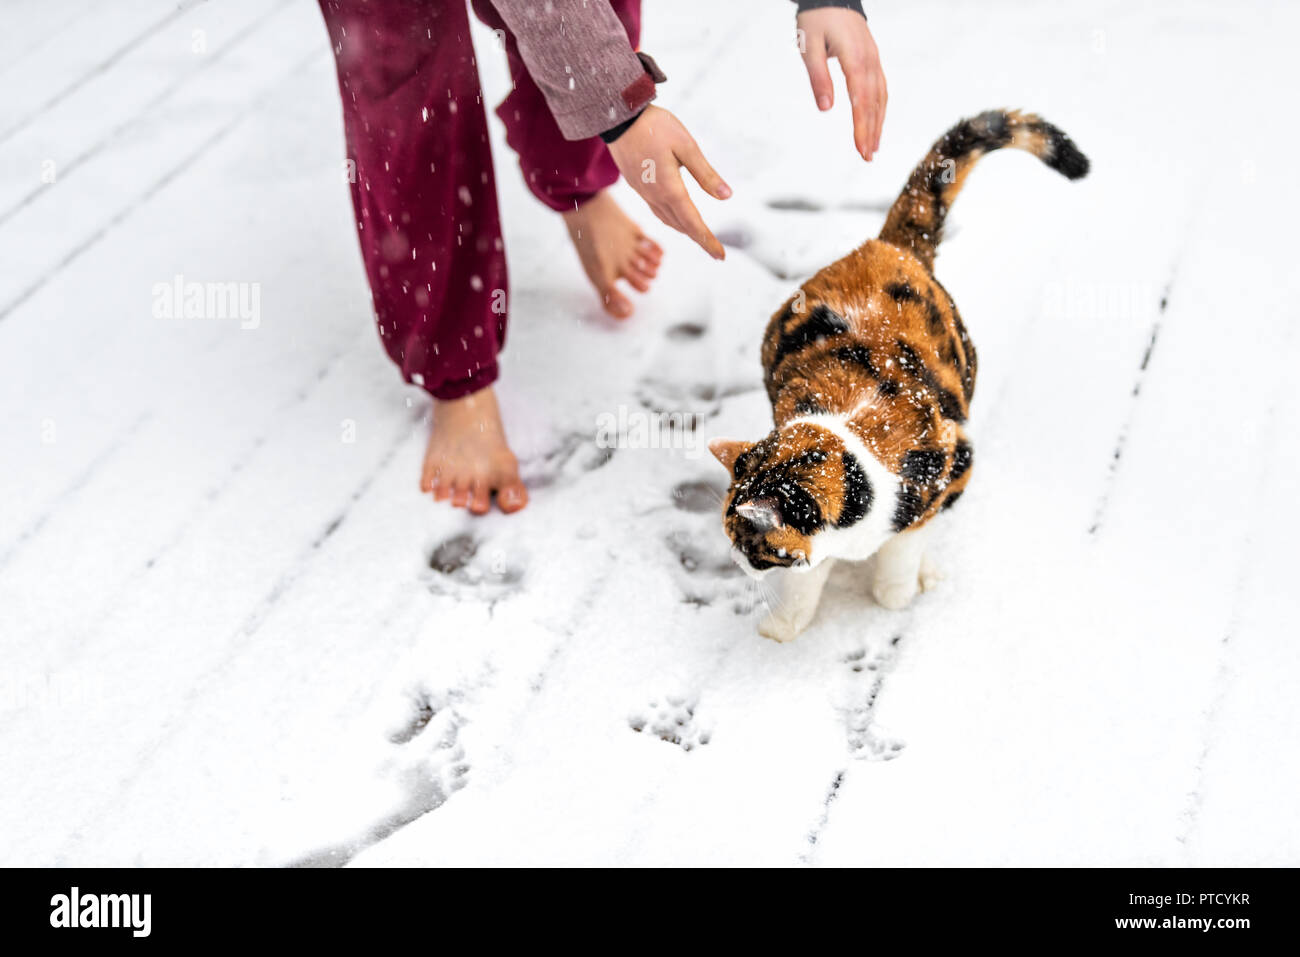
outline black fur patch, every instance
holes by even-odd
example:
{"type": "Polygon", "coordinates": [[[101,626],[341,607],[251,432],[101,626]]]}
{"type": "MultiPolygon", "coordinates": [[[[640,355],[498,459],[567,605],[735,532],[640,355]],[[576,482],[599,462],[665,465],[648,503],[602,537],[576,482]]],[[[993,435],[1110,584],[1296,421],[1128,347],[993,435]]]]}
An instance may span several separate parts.
{"type": "Polygon", "coordinates": [[[947,461],[947,455],[941,450],[936,449],[922,450],[909,450],[905,455],[901,469],[901,474],[905,479],[922,484],[930,484],[936,482],[942,477],[947,461]]]}
{"type": "MultiPolygon", "coordinates": [[[[944,188],[952,181],[950,172],[951,164],[940,162],[929,170],[929,177],[925,187],[936,201],[943,193],[944,188]]],[[[944,155],[951,159],[965,155],[958,153],[945,153],[944,155]]]]}
{"type": "Polygon", "coordinates": [[[755,449],[741,455],[736,462],[736,476],[740,484],[727,510],[727,514],[734,514],[738,505],[745,502],[768,498],[776,500],[784,523],[805,535],[810,535],[824,526],[824,519],[819,505],[813,495],[800,485],[797,479],[797,472],[825,463],[827,455],[823,450],[813,449],[791,459],[763,468],[764,460],[757,457],[760,453],[755,449]],[[745,461],[749,456],[754,456],[753,461],[745,461]]]}
{"type": "Polygon", "coordinates": [[[943,314],[938,308],[933,301],[927,300],[925,304],[927,309],[927,325],[929,330],[932,335],[941,335],[946,329],[946,324],[943,314]]]}
{"type": "Polygon", "coordinates": [[[796,467],[808,467],[825,463],[828,457],[826,451],[819,449],[811,449],[802,453],[790,461],[796,467]]]}
{"type": "Polygon", "coordinates": [[[954,451],[950,477],[950,481],[957,481],[969,468],[973,459],[973,450],[969,443],[963,440],[958,442],[954,451]]]}
{"type": "Polygon", "coordinates": [[[778,498],[782,518],[786,525],[805,535],[811,535],[824,526],[824,521],[820,507],[812,495],[801,486],[793,482],[781,482],[766,490],[778,498]]]}
{"type": "Polygon", "coordinates": [[[738,456],[733,465],[733,474],[737,479],[741,479],[755,467],[762,459],[762,453],[752,448],[738,456]]]}
{"type": "MultiPolygon", "coordinates": [[[[1011,140],[1011,130],[1004,112],[995,110],[982,113],[975,117],[962,120],[946,133],[937,145],[938,151],[943,157],[951,159],[962,159],[977,150],[989,152],[1007,145],[1011,140]]],[[[950,182],[948,167],[940,163],[931,171],[928,186],[937,197],[950,182]]]]}
{"type": "Polygon", "coordinates": [[[823,304],[819,304],[812,311],[806,321],[789,331],[783,334],[778,344],[771,367],[774,371],[787,356],[800,351],[818,340],[838,336],[850,330],[846,320],[823,304]]]}
{"type": "Polygon", "coordinates": [[[917,302],[921,301],[921,296],[910,284],[905,281],[887,283],[883,290],[897,302],[917,302]]]}
{"type": "Polygon", "coordinates": [[[1026,124],[1026,128],[1032,132],[1044,135],[1048,144],[1047,151],[1040,157],[1044,163],[1072,180],[1080,179],[1087,174],[1090,168],[1090,162],[1077,146],[1061,129],[1042,119],[1026,124]]]}
{"type": "Polygon", "coordinates": [[[837,527],[849,527],[861,520],[869,511],[873,496],[871,485],[857,457],[847,451],[842,454],[842,463],[844,471],[844,501],[840,516],[836,523],[837,527]]]}
{"type": "Polygon", "coordinates": [[[824,414],[827,410],[815,400],[807,398],[796,401],[795,410],[796,414],[801,415],[811,415],[824,414]]]}
{"type": "Polygon", "coordinates": [[[955,395],[940,383],[929,368],[925,364],[917,351],[904,340],[900,339],[896,341],[899,351],[899,363],[904,372],[921,382],[935,394],[939,402],[941,413],[947,418],[960,422],[964,421],[965,417],[961,404],[955,395]]]}
{"type": "Polygon", "coordinates": [[[962,490],[958,490],[951,493],[944,501],[941,506],[941,510],[946,510],[952,507],[962,495],[962,490]]]}
{"type": "Polygon", "coordinates": [[[936,245],[940,242],[943,219],[946,215],[946,209],[936,194],[931,201],[931,212],[925,221],[917,219],[915,215],[909,217],[904,224],[904,229],[919,241],[928,234],[928,239],[923,240],[928,244],[936,245]]]}
{"type": "Polygon", "coordinates": [[[1006,112],[1000,110],[988,110],[963,123],[980,139],[981,144],[991,147],[995,144],[999,146],[1007,145],[1011,138],[1011,132],[1008,125],[1006,112]]]}
{"type": "Polygon", "coordinates": [[[1046,124],[1049,128],[1049,134],[1051,146],[1051,156],[1044,159],[1047,165],[1061,173],[1071,180],[1076,180],[1086,176],[1090,169],[1090,161],[1064,132],[1050,124],[1046,124]]]}
{"type": "Polygon", "coordinates": [[[893,397],[899,394],[900,390],[900,385],[896,380],[886,379],[879,383],[878,391],[882,395],[889,397],[893,397]]]}
{"type": "Polygon", "coordinates": [[[902,370],[915,378],[921,378],[924,365],[917,351],[909,344],[905,340],[899,339],[897,343],[900,352],[899,363],[902,370]]]}
{"type": "Polygon", "coordinates": [[[965,364],[965,371],[958,370],[962,375],[963,391],[968,402],[972,398],[975,382],[977,367],[977,354],[964,324],[954,305],[953,313],[959,341],[962,347],[965,364]]]}
{"type": "Polygon", "coordinates": [[[856,365],[862,368],[873,378],[879,379],[879,374],[873,363],[870,350],[867,346],[860,344],[840,347],[832,352],[833,357],[843,363],[856,365]]]}
{"type": "Polygon", "coordinates": [[[894,531],[902,531],[918,519],[925,512],[926,504],[917,490],[910,486],[905,484],[900,492],[893,518],[893,525],[894,531]]]}

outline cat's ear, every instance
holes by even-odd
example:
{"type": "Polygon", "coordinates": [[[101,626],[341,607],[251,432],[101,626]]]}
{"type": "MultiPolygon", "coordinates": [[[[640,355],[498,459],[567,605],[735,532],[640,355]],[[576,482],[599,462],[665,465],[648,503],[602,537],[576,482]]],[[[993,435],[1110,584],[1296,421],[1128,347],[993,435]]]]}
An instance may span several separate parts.
{"type": "Polygon", "coordinates": [[[772,529],[784,527],[784,521],[777,501],[773,498],[764,497],[745,502],[736,506],[736,513],[748,521],[757,529],[765,532],[772,529]]]}
{"type": "Polygon", "coordinates": [[[739,456],[752,447],[752,444],[737,440],[714,438],[708,442],[709,450],[728,471],[732,471],[735,463],[739,456]]]}

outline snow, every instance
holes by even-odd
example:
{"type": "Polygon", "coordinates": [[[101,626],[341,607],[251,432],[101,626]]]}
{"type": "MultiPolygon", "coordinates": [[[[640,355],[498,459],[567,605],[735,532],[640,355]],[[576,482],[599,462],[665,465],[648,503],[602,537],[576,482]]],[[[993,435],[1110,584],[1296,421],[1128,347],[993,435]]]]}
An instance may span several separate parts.
{"type": "MultiPolygon", "coordinates": [[[[524,513],[473,520],[416,494],[428,402],[399,379],[374,334],[344,178],[341,125],[329,45],[313,4],[9,4],[4,15],[0,133],[0,661],[0,863],[40,865],[888,864],[1297,865],[1300,715],[1294,548],[1296,289],[1289,159],[1300,145],[1275,92],[1289,88],[1285,43],[1300,16],[1285,4],[1063,4],[1029,13],[1009,2],[872,8],[892,95],[880,153],[868,167],[854,155],[842,84],[832,114],[817,114],[790,37],[789,4],[648,2],[643,43],[671,75],[659,100],[685,121],[736,196],[699,205],[730,250],[721,264],[637,211],[668,253],[657,285],[626,324],[602,318],[556,218],[529,197],[493,125],[514,294],[499,394],[534,497],[524,513]],[[764,320],[804,276],[875,233],[912,164],[954,120],[997,105],[1032,108],[1063,127],[1094,161],[1089,178],[1071,184],[1023,154],[990,156],[966,184],[936,266],[979,347],[972,485],[934,538],[946,581],[902,613],[876,607],[861,569],[837,569],[813,628],[786,646],[756,636],[760,594],[730,563],[716,512],[723,474],[695,438],[759,436],[771,422],[756,356],[764,320]],[[153,318],[150,290],[175,278],[259,284],[260,323],[153,318]],[[700,434],[676,448],[604,448],[602,425],[650,411],[701,416],[700,434]]],[[[475,28],[487,101],[498,101],[509,83],[488,31],[475,28]]]]}

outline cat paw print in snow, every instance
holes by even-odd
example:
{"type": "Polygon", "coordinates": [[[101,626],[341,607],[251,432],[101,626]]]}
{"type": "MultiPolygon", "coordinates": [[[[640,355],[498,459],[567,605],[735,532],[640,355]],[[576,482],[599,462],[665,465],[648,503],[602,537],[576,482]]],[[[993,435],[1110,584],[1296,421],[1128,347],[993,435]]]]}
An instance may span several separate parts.
{"type": "Polygon", "coordinates": [[[849,672],[843,708],[848,751],[851,757],[858,760],[888,761],[899,757],[906,744],[882,733],[875,725],[874,712],[877,699],[882,688],[885,674],[892,664],[900,638],[896,636],[885,651],[870,656],[864,647],[849,652],[843,660],[849,672]]]}
{"type": "Polygon", "coordinates": [[[700,727],[695,715],[696,701],[668,695],[661,706],[658,701],[651,701],[647,710],[649,717],[639,713],[629,718],[629,725],[634,732],[650,734],[680,747],[685,751],[692,751],[695,747],[709,744],[710,732],[700,727]]]}

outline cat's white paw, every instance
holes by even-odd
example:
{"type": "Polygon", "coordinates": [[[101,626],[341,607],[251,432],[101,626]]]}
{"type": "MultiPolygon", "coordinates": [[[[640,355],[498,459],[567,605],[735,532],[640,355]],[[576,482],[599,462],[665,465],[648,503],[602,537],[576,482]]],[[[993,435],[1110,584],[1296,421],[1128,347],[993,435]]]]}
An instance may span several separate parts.
{"type": "Polygon", "coordinates": [[[759,633],[764,637],[783,643],[793,640],[807,628],[815,614],[815,608],[804,612],[797,612],[793,614],[775,612],[768,615],[761,621],[758,627],[759,633]]]}
{"type": "Polygon", "coordinates": [[[874,582],[872,590],[873,596],[878,604],[891,610],[900,610],[906,607],[919,592],[921,584],[919,578],[904,581],[877,578],[874,582]]]}
{"type": "Polygon", "coordinates": [[[937,566],[927,553],[922,560],[919,575],[919,582],[920,590],[928,592],[936,588],[946,577],[942,569],[937,566]]]}
{"type": "Polygon", "coordinates": [[[783,572],[776,580],[780,596],[775,602],[770,612],[759,625],[759,633],[763,636],[779,642],[786,642],[792,640],[805,630],[815,617],[826,580],[834,563],[834,559],[824,561],[810,569],[783,572]]]}

